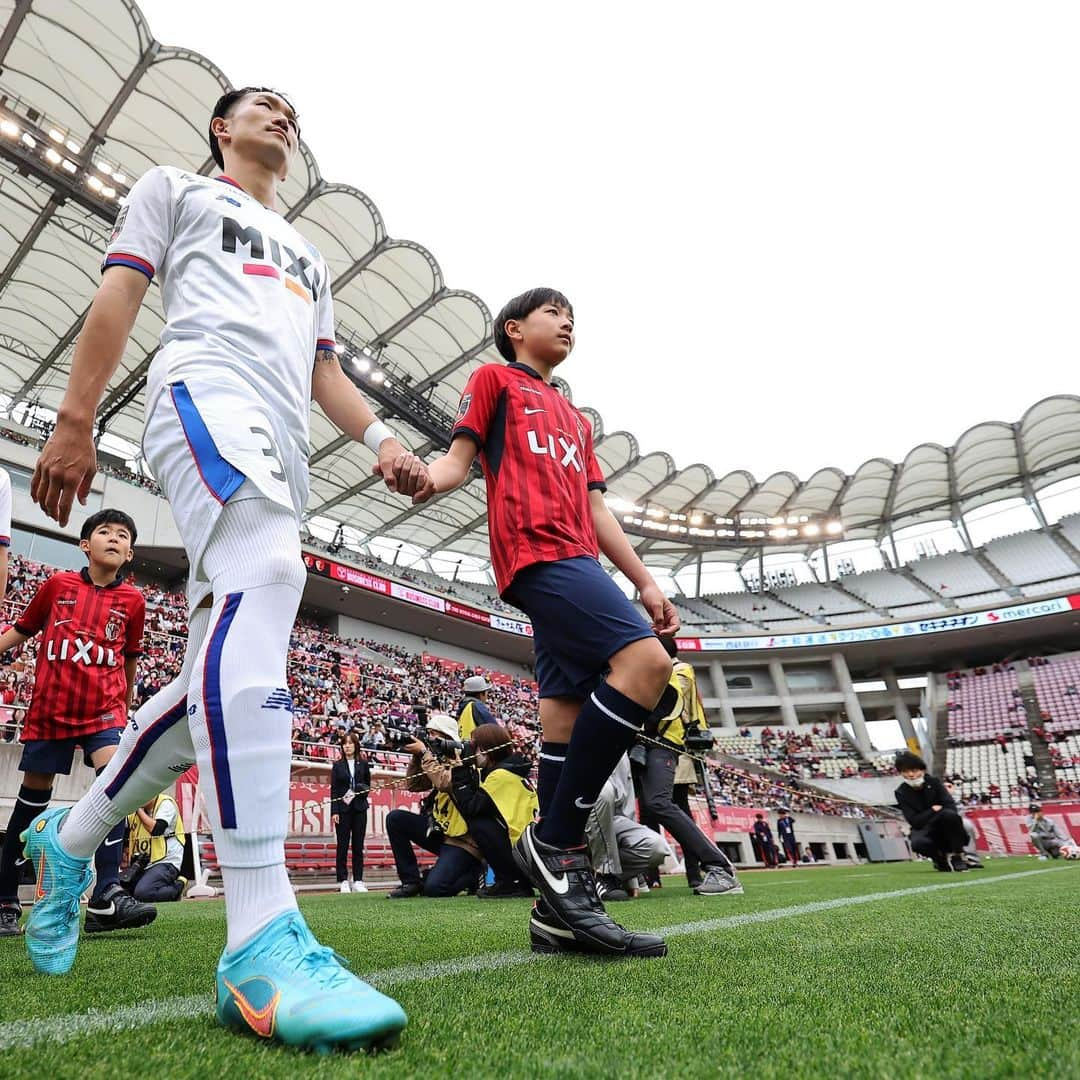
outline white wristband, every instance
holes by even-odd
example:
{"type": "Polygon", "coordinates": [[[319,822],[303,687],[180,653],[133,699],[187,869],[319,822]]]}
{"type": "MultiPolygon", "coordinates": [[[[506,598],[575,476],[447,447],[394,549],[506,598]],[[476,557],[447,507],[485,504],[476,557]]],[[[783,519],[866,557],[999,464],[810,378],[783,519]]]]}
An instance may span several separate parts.
{"type": "Polygon", "coordinates": [[[382,441],[396,437],[393,432],[386,424],[379,420],[375,420],[364,430],[363,443],[373,452],[377,454],[382,441]]]}

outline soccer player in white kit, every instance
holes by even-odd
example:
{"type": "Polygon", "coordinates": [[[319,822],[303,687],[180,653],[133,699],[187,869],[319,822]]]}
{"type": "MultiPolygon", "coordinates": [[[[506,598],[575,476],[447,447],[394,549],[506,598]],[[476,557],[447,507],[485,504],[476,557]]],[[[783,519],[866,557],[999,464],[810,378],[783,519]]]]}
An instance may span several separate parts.
{"type": "Polygon", "coordinates": [[[56,428],[37,464],[30,494],[50,516],[65,525],[75,496],[84,502],[96,467],[92,431],[96,407],[118,363],[150,279],[160,280],[167,322],[148,375],[143,451],[171,506],[189,558],[189,641],[181,676],[138,709],[108,767],[70,813],[60,808],[38,818],[27,833],[47,857],[46,892],[27,924],[27,947],[39,971],[68,971],[78,946],[78,906],[69,895],[92,853],[114,824],[174,782],[182,766],[197,760],[224,882],[228,940],[217,971],[217,1012],[220,1022],[288,1043],[320,1050],[390,1046],[407,1021],[400,1006],[351,974],[306,928],[284,866],[292,710],[286,679],[287,646],[305,580],[298,526],[308,492],[308,433],[312,397],[341,429],[379,454],[374,470],[392,490],[411,496],[424,482],[427,470],[376,417],[337,363],[328,267],[320,254],[275,209],[276,193],[299,146],[295,111],[281,95],[258,87],[225,94],[214,109],[210,146],[225,174],[214,179],[168,167],[153,167],[135,184],[115,223],[104,261],[103,279],[79,338],[56,428]]]}

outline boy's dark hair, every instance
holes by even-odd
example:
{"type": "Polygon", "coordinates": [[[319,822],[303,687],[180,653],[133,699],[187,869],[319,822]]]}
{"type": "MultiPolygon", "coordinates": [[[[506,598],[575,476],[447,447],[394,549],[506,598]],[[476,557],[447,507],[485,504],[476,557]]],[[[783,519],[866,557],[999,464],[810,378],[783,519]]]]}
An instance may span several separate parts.
{"type": "Polygon", "coordinates": [[[269,87],[259,86],[250,86],[228,91],[220,97],[214,107],[208,127],[208,140],[212,155],[219,168],[224,169],[224,161],[222,152],[217,138],[213,131],[212,124],[214,119],[226,117],[236,103],[248,95],[262,93],[271,94],[284,101],[292,108],[298,124],[298,115],[288,98],[278,90],[269,87]]]}
{"type": "Polygon", "coordinates": [[[902,750],[896,754],[894,765],[897,771],[900,772],[907,770],[919,769],[925,771],[927,767],[925,760],[917,754],[909,750],[902,750]]]}
{"type": "Polygon", "coordinates": [[[552,303],[568,309],[572,319],[573,308],[569,300],[560,291],[547,287],[536,287],[513,298],[505,304],[496,317],[494,328],[494,339],[497,350],[507,362],[513,362],[516,357],[514,347],[505,330],[506,322],[512,320],[522,320],[534,311],[547,304],[552,303]]]}
{"type": "Polygon", "coordinates": [[[113,508],[105,508],[89,516],[82,525],[80,532],[80,540],[88,540],[92,534],[99,526],[107,524],[116,524],[124,526],[129,532],[133,548],[137,538],[137,531],[133,519],[123,511],[113,508]]]}

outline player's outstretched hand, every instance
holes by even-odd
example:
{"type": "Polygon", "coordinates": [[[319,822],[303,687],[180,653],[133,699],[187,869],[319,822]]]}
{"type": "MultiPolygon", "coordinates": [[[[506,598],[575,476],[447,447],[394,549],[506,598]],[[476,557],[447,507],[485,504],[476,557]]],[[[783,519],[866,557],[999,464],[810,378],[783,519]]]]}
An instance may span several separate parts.
{"type": "Polygon", "coordinates": [[[680,630],[680,622],[678,614],[674,606],[669,599],[664,596],[658,586],[651,584],[641,591],[640,596],[641,602],[650,616],[654,630],[663,636],[673,636],[680,630]]]}
{"type": "Polygon", "coordinates": [[[96,470],[96,452],[93,442],[91,429],[67,423],[61,419],[43,448],[36,464],[30,487],[31,498],[51,518],[63,526],[67,525],[75,497],[85,505],[96,470]]]}
{"type": "Polygon", "coordinates": [[[411,496],[421,487],[427,475],[426,467],[420,458],[409,452],[395,439],[384,439],[379,447],[378,459],[372,469],[372,474],[381,477],[390,491],[411,496]]]}

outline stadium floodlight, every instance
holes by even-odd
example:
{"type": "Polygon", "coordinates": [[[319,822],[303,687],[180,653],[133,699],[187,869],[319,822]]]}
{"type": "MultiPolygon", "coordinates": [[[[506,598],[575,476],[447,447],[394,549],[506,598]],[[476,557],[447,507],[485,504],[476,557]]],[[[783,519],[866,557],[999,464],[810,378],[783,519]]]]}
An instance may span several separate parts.
{"type": "Polygon", "coordinates": [[[49,138],[55,142],[62,144],[64,140],[63,134],[55,128],[50,128],[49,133],[48,131],[49,138]]]}
{"type": "Polygon", "coordinates": [[[345,347],[343,343],[337,343],[334,348],[335,353],[340,356],[344,354],[345,350],[345,347]]]}
{"type": "Polygon", "coordinates": [[[371,364],[369,360],[365,358],[361,358],[354,361],[358,370],[363,374],[366,374],[371,368],[371,364]]]}
{"type": "Polygon", "coordinates": [[[90,189],[96,192],[101,192],[103,186],[101,181],[96,175],[90,175],[87,179],[87,184],[90,189]]]}
{"type": "Polygon", "coordinates": [[[833,520],[828,522],[826,525],[826,532],[831,535],[837,535],[843,531],[843,526],[841,522],[833,520]]]}
{"type": "Polygon", "coordinates": [[[691,524],[695,526],[699,526],[703,524],[704,518],[700,512],[694,512],[690,517],[691,524]]]}
{"type": "Polygon", "coordinates": [[[106,175],[111,175],[113,171],[113,166],[102,160],[98,160],[96,163],[96,167],[98,171],[106,175]]]}
{"type": "Polygon", "coordinates": [[[6,136],[12,138],[17,138],[21,130],[18,125],[7,119],[0,121],[0,132],[6,136]]]}
{"type": "Polygon", "coordinates": [[[820,533],[820,527],[814,523],[803,525],[803,535],[807,537],[817,537],[820,533]]]}
{"type": "Polygon", "coordinates": [[[66,158],[63,159],[61,164],[63,169],[71,174],[75,174],[77,171],[77,167],[75,163],[66,158]]]}
{"type": "Polygon", "coordinates": [[[101,192],[104,197],[111,199],[115,198],[117,193],[115,189],[109,186],[103,186],[101,192]]]}
{"type": "Polygon", "coordinates": [[[80,144],[68,138],[65,142],[66,148],[72,153],[77,154],[81,153],[82,148],[80,144]]]}
{"type": "Polygon", "coordinates": [[[45,151],[45,158],[50,164],[57,165],[63,160],[60,154],[54,149],[51,147],[45,151]]]}
{"type": "Polygon", "coordinates": [[[31,149],[35,149],[37,144],[33,137],[28,133],[23,133],[21,140],[24,145],[31,149]]]}
{"type": "Polygon", "coordinates": [[[119,171],[115,171],[112,175],[113,180],[118,184],[123,185],[127,183],[127,178],[125,174],[119,171]]]}
{"type": "Polygon", "coordinates": [[[384,382],[386,377],[385,373],[380,369],[375,369],[371,375],[371,380],[379,385],[384,382]]]}

